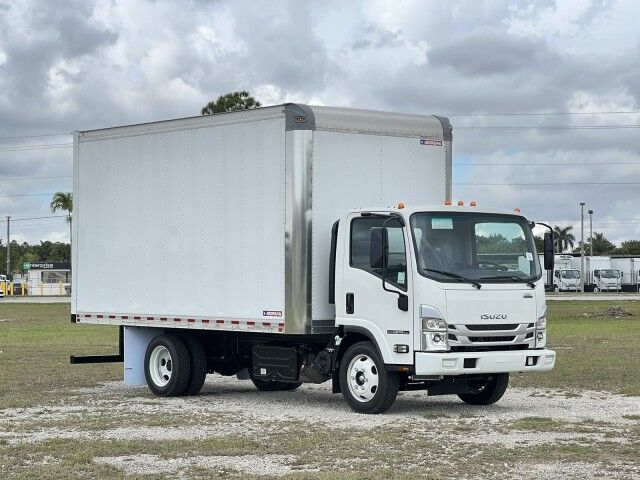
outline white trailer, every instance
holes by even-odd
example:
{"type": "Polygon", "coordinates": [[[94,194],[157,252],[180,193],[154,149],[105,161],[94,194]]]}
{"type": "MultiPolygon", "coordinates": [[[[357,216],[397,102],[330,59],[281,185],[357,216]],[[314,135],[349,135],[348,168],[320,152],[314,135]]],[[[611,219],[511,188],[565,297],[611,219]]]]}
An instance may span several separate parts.
{"type": "Polygon", "coordinates": [[[620,271],[621,290],[628,292],[639,292],[640,276],[640,258],[618,257],[611,257],[611,267],[620,271]]]}
{"type": "Polygon", "coordinates": [[[621,287],[621,277],[620,272],[617,268],[612,268],[611,261],[611,257],[607,256],[587,256],[585,259],[585,290],[596,292],[605,291],[620,291],[621,287]]]}
{"type": "MultiPolygon", "coordinates": [[[[541,273],[531,230],[533,223],[513,212],[482,211],[474,206],[450,205],[452,130],[446,118],[290,104],[246,111],[81,132],[74,135],[74,216],[72,322],[121,326],[121,352],[112,356],[71,357],[73,363],[124,361],[126,384],[146,383],[155,394],[167,396],[198,393],[208,372],[250,378],[259,390],[293,390],[303,382],[332,381],[334,392],[341,392],[352,409],[366,413],[382,412],[391,406],[399,389],[426,389],[431,394],[454,394],[471,404],[491,404],[505,393],[510,372],[549,371],[555,364],[555,352],[546,348],[546,308],[541,273]],[[190,278],[189,287],[176,290],[174,278],[190,278]]],[[[547,266],[553,268],[552,236],[546,235],[547,266]]]]}

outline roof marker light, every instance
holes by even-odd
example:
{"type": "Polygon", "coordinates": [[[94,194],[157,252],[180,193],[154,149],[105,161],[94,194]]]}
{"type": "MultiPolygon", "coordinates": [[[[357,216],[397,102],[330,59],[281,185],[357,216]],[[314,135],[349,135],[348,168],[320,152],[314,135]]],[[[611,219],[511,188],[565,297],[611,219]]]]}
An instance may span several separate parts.
{"type": "Polygon", "coordinates": [[[404,209],[405,207],[404,203],[400,202],[397,207],[399,209],[404,209]]]}
{"type": "Polygon", "coordinates": [[[464,206],[464,201],[460,200],[461,201],[458,201],[457,205],[460,206],[464,206]]]}
{"type": "Polygon", "coordinates": [[[453,205],[452,204],[451,200],[446,200],[445,203],[446,207],[447,206],[453,205]]]}
{"type": "Polygon", "coordinates": [[[471,201],[470,204],[471,207],[475,207],[477,206],[476,201],[471,201]]]}
{"type": "Polygon", "coordinates": [[[521,212],[520,208],[515,208],[515,213],[520,214],[521,212]]]}

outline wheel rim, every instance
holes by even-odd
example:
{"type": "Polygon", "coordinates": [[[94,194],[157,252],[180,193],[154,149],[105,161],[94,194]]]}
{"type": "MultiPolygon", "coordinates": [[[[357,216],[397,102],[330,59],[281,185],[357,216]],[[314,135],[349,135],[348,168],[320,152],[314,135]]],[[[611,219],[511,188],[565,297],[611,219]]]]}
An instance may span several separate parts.
{"type": "Polygon", "coordinates": [[[159,387],[163,387],[168,384],[172,376],[172,361],[171,356],[166,347],[160,345],[155,347],[150,356],[149,364],[150,374],[154,383],[159,387]]]}
{"type": "Polygon", "coordinates": [[[368,402],[374,397],[379,385],[379,379],[378,368],[374,361],[368,355],[361,354],[354,357],[351,361],[347,369],[348,375],[348,385],[351,396],[360,402],[368,402]]]}

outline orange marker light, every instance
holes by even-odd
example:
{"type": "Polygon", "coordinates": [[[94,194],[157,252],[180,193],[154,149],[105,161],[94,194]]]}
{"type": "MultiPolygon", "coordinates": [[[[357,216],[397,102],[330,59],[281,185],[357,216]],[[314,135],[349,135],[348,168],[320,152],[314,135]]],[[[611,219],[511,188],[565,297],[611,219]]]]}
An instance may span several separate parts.
{"type": "Polygon", "coordinates": [[[460,206],[464,206],[464,201],[460,200],[461,201],[458,201],[457,205],[460,206]]]}
{"type": "Polygon", "coordinates": [[[450,200],[446,200],[445,203],[446,206],[448,206],[452,205],[452,202],[450,200]]]}
{"type": "Polygon", "coordinates": [[[476,207],[476,205],[477,205],[475,201],[471,201],[470,204],[471,207],[476,207]]]}
{"type": "Polygon", "coordinates": [[[399,209],[404,209],[405,207],[404,203],[400,202],[397,207],[399,209]]]}
{"type": "Polygon", "coordinates": [[[520,214],[521,212],[521,210],[519,208],[515,208],[515,213],[520,214]]]}

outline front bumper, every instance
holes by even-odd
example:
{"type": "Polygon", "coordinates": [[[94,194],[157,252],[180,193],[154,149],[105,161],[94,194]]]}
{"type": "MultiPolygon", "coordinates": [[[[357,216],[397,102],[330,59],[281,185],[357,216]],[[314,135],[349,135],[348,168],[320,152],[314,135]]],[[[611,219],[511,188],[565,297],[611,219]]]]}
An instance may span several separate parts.
{"type": "Polygon", "coordinates": [[[532,350],[469,352],[459,352],[437,353],[415,352],[415,375],[420,376],[445,375],[480,374],[535,371],[534,372],[550,371],[554,367],[556,355],[555,351],[545,349],[539,350],[532,350]],[[534,365],[527,365],[527,357],[537,358],[534,365]]]}

